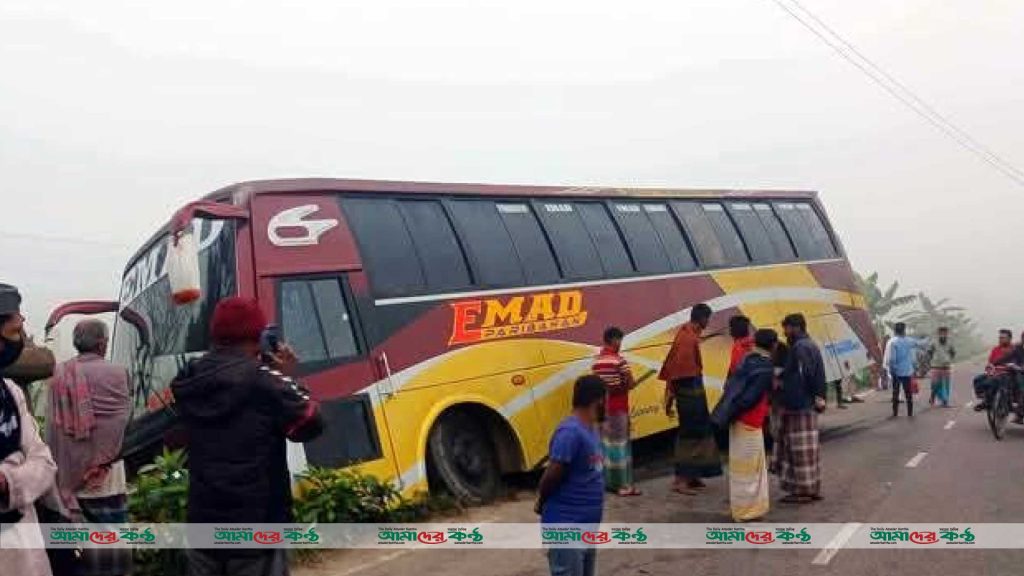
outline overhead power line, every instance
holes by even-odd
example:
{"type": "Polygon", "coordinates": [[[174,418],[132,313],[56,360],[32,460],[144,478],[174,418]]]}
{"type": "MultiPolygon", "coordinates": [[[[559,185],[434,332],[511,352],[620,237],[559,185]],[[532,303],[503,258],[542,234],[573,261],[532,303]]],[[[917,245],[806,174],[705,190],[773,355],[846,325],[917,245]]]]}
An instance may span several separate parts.
{"type": "Polygon", "coordinates": [[[860,70],[888,93],[963,147],[1024,188],[1024,172],[992,151],[964,130],[960,128],[898,80],[875,63],[797,0],[771,0],[845,59],[860,70]],[[795,10],[794,6],[799,9],[803,16],[795,10]]]}

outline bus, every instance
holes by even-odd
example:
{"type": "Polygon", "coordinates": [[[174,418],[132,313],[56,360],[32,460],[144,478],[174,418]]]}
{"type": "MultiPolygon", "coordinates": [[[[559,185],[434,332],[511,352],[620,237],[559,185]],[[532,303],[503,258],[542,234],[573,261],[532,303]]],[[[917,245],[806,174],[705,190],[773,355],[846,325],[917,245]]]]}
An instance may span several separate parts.
{"type": "Polygon", "coordinates": [[[710,405],[718,399],[729,356],[728,318],[742,312],[758,327],[778,327],[785,314],[800,312],[808,318],[810,335],[821,345],[829,380],[840,380],[880,359],[875,335],[844,250],[815,192],[592,188],[290,178],[230,185],[182,208],[127,263],[118,301],[69,303],[53,313],[49,325],[68,313],[116,312],[111,359],[130,369],[135,401],[124,452],[130,462],[143,463],[170,438],[175,409],[168,385],[185,362],[209,349],[209,318],[217,300],[233,295],[254,297],[299,356],[298,375],[321,405],[327,426],[322,437],[302,445],[289,444],[289,465],[294,473],[308,466],[353,469],[395,482],[407,495],[441,486],[463,499],[482,501],[496,496],[503,475],[543,466],[552,429],[570,410],[572,382],[589,370],[606,326],[619,326],[626,333],[623,350],[640,382],[631,399],[633,439],[647,437],[677,426],[661,407],[664,385],[656,375],[676,331],[697,302],[709,303],[715,313],[702,345],[710,405]],[[180,230],[192,231],[202,287],[197,301],[178,305],[171,297],[167,270],[169,247],[180,230]]]}

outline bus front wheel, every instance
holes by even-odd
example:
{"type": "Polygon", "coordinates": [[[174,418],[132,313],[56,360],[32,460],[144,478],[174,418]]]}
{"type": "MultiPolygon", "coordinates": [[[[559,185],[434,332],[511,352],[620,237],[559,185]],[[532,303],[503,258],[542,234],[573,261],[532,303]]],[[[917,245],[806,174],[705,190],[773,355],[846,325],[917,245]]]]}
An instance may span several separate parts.
{"type": "Polygon", "coordinates": [[[466,411],[455,411],[443,416],[434,427],[429,438],[429,449],[433,467],[439,479],[453,496],[462,501],[470,503],[484,503],[492,500],[497,496],[500,482],[500,474],[494,445],[482,421],[466,411]]]}

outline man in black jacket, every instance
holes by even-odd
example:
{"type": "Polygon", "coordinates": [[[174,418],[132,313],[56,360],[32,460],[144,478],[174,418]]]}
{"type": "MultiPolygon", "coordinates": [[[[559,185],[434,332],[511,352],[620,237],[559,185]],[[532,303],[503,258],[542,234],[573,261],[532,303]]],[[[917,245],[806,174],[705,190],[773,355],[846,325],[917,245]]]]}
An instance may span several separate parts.
{"type": "Polygon", "coordinates": [[[779,400],[782,408],[780,434],[775,446],[775,469],[779,472],[781,489],[789,494],[781,500],[785,503],[805,503],[821,499],[820,457],[817,414],[825,409],[826,379],[823,360],[818,345],[808,336],[805,316],[801,314],[791,314],[784,319],[783,325],[789,344],[787,364],[783,371],[779,400]]]}
{"type": "MultiPolygon", "coordinates": [[[[283,344],[270,366],[260,363],[260,336],[267,323],[257,303],[251,299],[229,298],[217,303],[211,323],[212,351],[187,365],[171,385],[176,407],[188,439],[190,478],[187,522],[227,525],[266,523],[286,523],[291,521],[291,484],[286,457],[286,439],[298,442],[310,441],[322,432],[323,424],[317,404],[303,387],[281,372],[295,365],[295,355],[283,344]]],[[[218,549],[188,551],[189,573],[193,576],[282,576],[288,573],[285,550],[218,549]]]]}

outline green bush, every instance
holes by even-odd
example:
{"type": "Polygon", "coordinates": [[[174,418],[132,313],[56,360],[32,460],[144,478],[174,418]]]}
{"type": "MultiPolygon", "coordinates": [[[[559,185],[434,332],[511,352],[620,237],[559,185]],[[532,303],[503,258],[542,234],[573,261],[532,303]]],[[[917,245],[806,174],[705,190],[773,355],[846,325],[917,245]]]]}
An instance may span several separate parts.
{"type": "Polygon", "coordinates": [[[182,523],[186,520],[189,474],[186,453],[182,450],[171,451],[164,447],[163,453],[155,458],[154,462],[140,468],[136,482],[129,493],[129,513],[133,522],[173,523],[182,523]]]}
{"type": "Polygon", "coordinates": [[[341,471],[314,467],[298,477],[300,489],[293,508],[295,520],[305,523],[366,523],[411,520],[417,517],[415,505],[404,498],[394,485],[376,478],[351,471],[341,471]]]}
{"type": "MultiPolygon", "coordinates": [[[[169,451],[166,447],[162,454],[156,457],[153,463],[140,468],[135,484],[129,490],[129,514],[131,522],[146,523],[184,523],[186,519],[189,474],[186,453],[182,450],[169,451]]],[[[139,576],[176,576],[185,574],[185,559],[182,549],[149,549],[141,548],[134,551],[134,575],[139,576]]]]}
{"type": "MultiPolygon", "coordinates": [[[[312,467],[299,477],[299,488],[293,504],[293,514],[298,523],[359,523],[414,522],[436,513],[460,510],[459,504],[450,499],[420,495],[412,499],[405,498],[393,484],[358,472],[312,467]]],[[[129,495],[129,512],[131,521],[141,523],[186,523],[189,474],[186,453],[181,450],[166,450],[151,463],[141,468],[129,495]]],[[[176,575],[184,573],[184,555],[182,550],[168,549],[141,549],[135,551],[135,574],[143,576],[156,575],[176,575]]],[[[316,551],[301,551],[298,558],[308,560],[317,557],[316,551]]]]}

